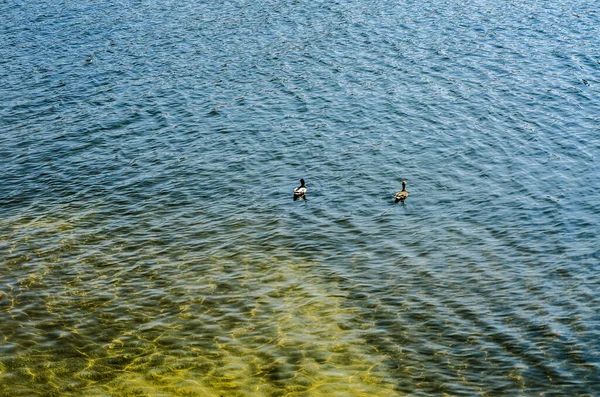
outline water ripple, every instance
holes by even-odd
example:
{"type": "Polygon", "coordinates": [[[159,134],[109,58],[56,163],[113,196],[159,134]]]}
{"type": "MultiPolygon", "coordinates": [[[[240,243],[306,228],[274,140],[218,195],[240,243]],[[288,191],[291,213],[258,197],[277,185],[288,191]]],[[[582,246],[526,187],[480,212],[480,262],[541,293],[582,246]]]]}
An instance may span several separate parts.
{"type": "Polygon", "coordinates": [[[598,125],[598,14],[592,1],[516,2],[350,2],[187,2],[0,2],[0,13],[7,16],[0,33],[0,168],[0,246],[2,271],[0,275],[0,395],[304,396],[489,395],[595,395],[600,393],[598,241],[598,125]],[[292,202],[292,189],[301,177],[308,181],[308,202],[292,202]],[[394,205],[391,199],[406,179],[410,196],[404,204],[394,205]]]}

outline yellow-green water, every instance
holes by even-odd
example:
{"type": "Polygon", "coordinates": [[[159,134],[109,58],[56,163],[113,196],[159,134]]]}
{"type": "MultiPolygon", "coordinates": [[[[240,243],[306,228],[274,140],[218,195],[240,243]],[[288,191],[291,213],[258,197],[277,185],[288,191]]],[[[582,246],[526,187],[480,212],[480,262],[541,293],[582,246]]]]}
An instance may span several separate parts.
{"type": "Polygon", "coordinates": [[[334,279],[323,281],[315,270],[317,263],[296,260],[286,251],[250,257],[241,252],[233,259],[212,254],[197,261],[189,252],[168,253],[148,247],[131,253],[128,244],[85,233],[81,225],[94,221],[93,211],[57,219],[35,219],[20,225],[1,225],[10,233],[2,235],[2,243],[7,252],[1,299],[4,316],[1,370],[3,393],[55,395],[174,396],[352,395],[377,396],[395,395],[393,382],[383,363],[389,358],[367,342],[365,335],[373,331],[374,323],[357,323],[357,309],[348,304],[348,291],[334,279]]]}
{"type": "MultiPolygon", "coordinates": [[[[379,276],[382,285],[364,284],[364,259],[355,254],[344,276],[319,262],[306,260],[285,249],[270,249],[268,253],[217,248],[205,251],[179,247],[177,237],[166,244],[161,230],[147,231],[144,240],[127,240],[124,236],[95,233],[107,221],[91,208],[75,210],[63,207],[60,216],[45,215],[32,219],[15,218],[2,221],[4,258],[0,300],[3,320],[0,367],[1,395],[178,396],[382,396],[417,394],[471,393],[479,389],[481,395],[503,394],[502,387],[528,394],[528,372],[540,369],[550,384],[562,363],[552,360],[553,341],[565,340],[565,324],[578,323],[577,319],[559,318],[550,326],[529,316],[549,317],[547,298],[523,303],[502,291],[509,284],[517,294],[537,294],[539,275],[533,270],[525,271],[522,291],[500,269],[480,271],[471,266],[469,277],[429,274],[426,261],[399,262],[379,276]],[[483,373],[486,382],[492,379],[502,388],[496,392],[486,392],[478,376],[483,373]],[[495,290],[485,299],[469,289],[488,287],[495,290]],[[513,313],[495,314],[498,307],[510,306],[513,313]]],[[[566,342],[566,359],[582,361],[578,370],[592,375],[595,367],[582,360],[582,345],[566,342]]]]}

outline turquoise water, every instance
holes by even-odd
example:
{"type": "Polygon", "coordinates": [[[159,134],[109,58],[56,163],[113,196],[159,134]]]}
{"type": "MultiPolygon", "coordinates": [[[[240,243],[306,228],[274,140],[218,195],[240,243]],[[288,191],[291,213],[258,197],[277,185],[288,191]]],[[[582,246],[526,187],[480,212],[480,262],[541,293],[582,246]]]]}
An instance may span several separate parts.
{"type": "Polygon", "coordinates": [[[595,1],[338,1],[94,1],[0,1],[0,262],[0,396],[595,396],[600,394],[600,137],[600,12],[595,1]],[[308,202],[292,202],[292,192],[301,177],[307,181],[308,202]],[[410,195],[404,204],[394,205],[392,199],[405,179],[410,195]]]}

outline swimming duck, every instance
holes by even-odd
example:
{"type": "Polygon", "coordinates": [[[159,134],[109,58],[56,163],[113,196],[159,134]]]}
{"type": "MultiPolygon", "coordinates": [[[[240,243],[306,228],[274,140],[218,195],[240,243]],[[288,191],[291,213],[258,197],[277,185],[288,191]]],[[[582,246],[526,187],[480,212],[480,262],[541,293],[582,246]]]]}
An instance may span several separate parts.
{"type": "Polygon", "coordinates": [[[307,200],[306,198],[307,188],[306,188],[304,179],[300,179],[300,186],[299,186],[294,189],[293,199],[294,201],[301,200],[307,200]]]}
{"type": "Polygon", "coordinates": [[[406,189],[406,181],[403,181],[402,184],[402,190],[397,193],[396,194],[394,197],[395,203],[397,203],[401,201],[403,201],[408,197],[408,193],[406,189]]]}

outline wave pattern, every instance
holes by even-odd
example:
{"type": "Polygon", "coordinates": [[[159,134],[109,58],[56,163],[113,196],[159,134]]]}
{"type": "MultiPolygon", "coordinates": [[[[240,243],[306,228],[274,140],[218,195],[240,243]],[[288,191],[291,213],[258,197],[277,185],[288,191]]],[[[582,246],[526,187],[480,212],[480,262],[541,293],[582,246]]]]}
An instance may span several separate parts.
{"type": "Polygon", "coordinates": [[[600,207],[598,54],[600,20],[594,2],[563,0],[549,4],[526,0],[500,4],[492,1],[313,2],[249,1],[202,2],[102,1],[91,2],[49,1],[0,3],[0,13],[8,17],[0,29],[0,181],[0,395],[197,396],[599,395],[599,252],[600,207]],[[299,178],[307,180],[309,201],[296,204],[290,197],[299,178]],[[410,196],[404,204],[393,206],[392,197],[406,179],[410,196]]]}

